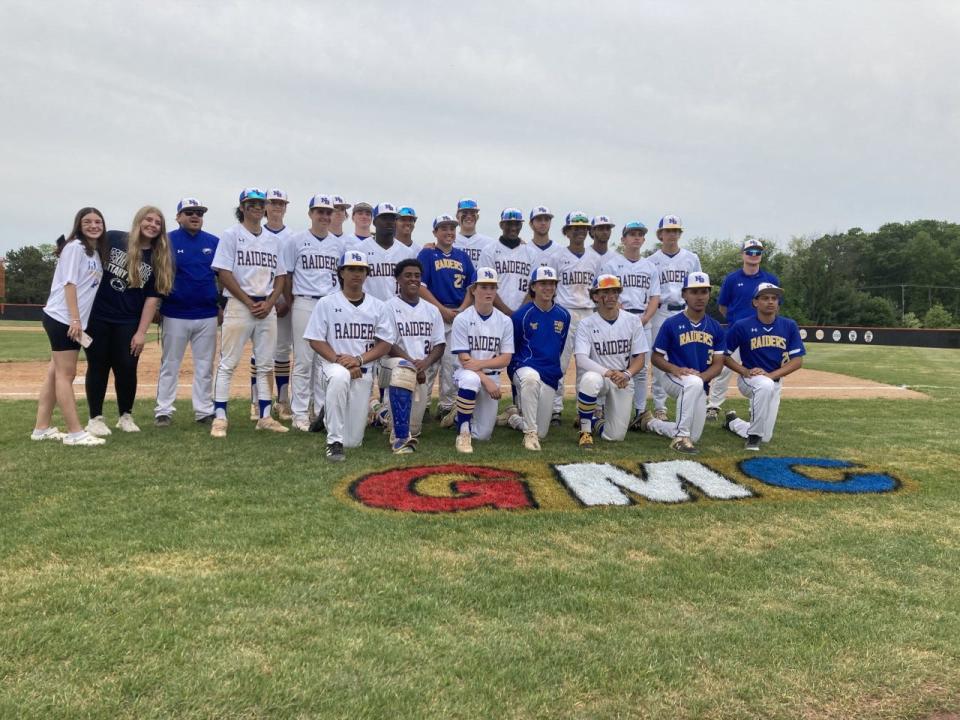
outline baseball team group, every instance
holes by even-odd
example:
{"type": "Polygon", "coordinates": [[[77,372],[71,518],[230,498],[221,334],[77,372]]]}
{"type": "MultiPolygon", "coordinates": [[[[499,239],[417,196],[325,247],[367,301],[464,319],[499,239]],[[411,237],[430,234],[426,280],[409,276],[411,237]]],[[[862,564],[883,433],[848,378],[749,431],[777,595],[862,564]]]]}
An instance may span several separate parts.
{"type": "Polygon", "coordinates": [[[132,415],[137,387],[137,366],[151,322],[159,316],[162,350],[153,425],[171,426],[180,370],[188,346],[193,357],[193,417],[216,438],[227,437],[229,386],[250,341],[250,418],[257,430],[324,432],[328,461],[343,461],[345,448],[359,448],[369,425],[381,427],[394,454],[414,453],[437,382],[437,421],[454,430],[456,451],[471,454],[474,441],[489,440],[497,424],[519,432],[523,448],[536,452],[552,426],[560,426],[565,374],[575,361],[578,446],[592,452],[596,440],[623,441],[631,430],[663,435],[675,452],[694,455],[706,421],[720,421],[753,452],[771,440],[779,409],[782,378],[800,368],[805,351],[796,322],[780,315],[783,292],[776,277],[761,268],[764,245],[754,238],[742,242],[742,265],[725,276],[717,298],[726,326],[706,314],[713,287],[696,254],[679,246],[684,226],[677,215],[664,215],[656,225],[657,251],[641,255],[648,228],[636,219],[621,226],[619,249],[609,243],[616,225],[606,216],[573,211],[563,218],[561,244],[550,237],[554,216],[545,206],[501,211],[499,239],[477,233],[480,208],[473,198],[461,198],[454,214],[434,217],[430,242],[415,242],[416,211],[391,204],[348,203],[339,195],[316,194],[307,201],[308,228],[297,233],[285,225],[289,199],[282,189],[245,188],[239,195],[235,224],[216,237],[202,229],[207,207],[195,197],[182,198],[175,211],[178,228],[168,233],[163,211],[151,205],[138,210],[129,232],[107,231],[103,215],[93,206],[78,210],[70,234],[57,241],[58,260],[43,318],[52,353],[31,438],[79,446],[101,445],[112,432],[103,418],[104,397],[113,372],[119,415],[116,430],[139,432],[132,415]],[[90,419],[83,427],[72,391],[81,347],[87,358],[85,387],[90,419]],[[750,405],[749,418],[721,412],[731,372],[750,405]],[[60,407],[67,432],[52,426],[53,408],[60,407]],[[675,419],[668,419],[666,397],[675,398],[675,419]],[[502,391],[513,397],[498,415],[502,391]],[[500,389],[504,369],[512,389],[500,389]],[[526,221],[533,237],[520,239],[526,221]],[[354,232],[343,230],[349,213],[354,232]]]}

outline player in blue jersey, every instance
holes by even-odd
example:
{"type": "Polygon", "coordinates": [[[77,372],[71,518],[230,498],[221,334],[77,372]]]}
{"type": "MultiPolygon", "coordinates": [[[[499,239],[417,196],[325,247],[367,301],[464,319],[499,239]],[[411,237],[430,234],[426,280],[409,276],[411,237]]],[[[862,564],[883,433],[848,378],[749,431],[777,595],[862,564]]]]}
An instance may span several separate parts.
{"type": "MultiPolygon", "coordinates": [[[[467,290],[476,279],[475,268],[467,252],[453,246],[456,235],[457,220],[448,215],[439,215],[433,221],[434,246],[422,249],[417,257],[423,269],[420,293],[422,298],[436,306],[439,310],[444,323],[446,347],[450,349],[452,323],[456,316],[471,305],[472,299],[467,290]]],[[[455,368],[453,356],[448,352],[442,357],[440,373],[440,392],[437,415],[438,419],[447,421],[447,426],[452,424],[453,416],[452,412],[456,391],[453,377],[455,368]]]]}
{"type": "Polygon", "coordinates": [[[699,451],[694,444],[701,436],[705,421],[707,393],[710,381],[718,375],[724,363],[725,352],[724,333],[721,325],[705,314],[711,291],[710,279],[706,273],[696,271],[686,274],[681,294],[686,309],[664,321],[656,338],[653,350],[653,364],[664,373],[666,393],[676,399],[676,423],[658,419],[648,411],[644,412],[640,425],[642,431],[654,432],[672,438],[671,449],[684,454],[695,454],[699,451]]]}
{"type": "Polygon", "coordinates": [[[761,443],[771,440],[778,413],[782,385],[781,379],[800,368],[805,350],[796,322],[778,315],[783,293],[782,288],[770,283],[761,283],[756,289],[752,303],[756,314],[736,322],[728,331],[726,339],[728,355],[724,363],[738,375],[738,387],[741,393],[750,400],[750,421],[738,418],[733,410],[726,414],[724,427],[740,437],[746,438],[745,449],[758,452],[761,443]],[[730,354],[739,350],[740,363],[730,354]]]}
{"type": "MultiPolygon", "coordinates": [[[[748,237],[741,245],[742,267],[732,272],[725,277],[721,285],[718,298],[719,309],[726,319],[728,328],[740,320],[755,315],[753,300],[757,288],[762,282],[779,286],[778,276],[760,269],[764,249],[762,241],[748,237]]],[[[726,365],[718,378],[712,383],[707,412],[707,420],[715,420],[719,417],[720,407],[725,399],[732,371],[726,365]]],[[[739,361],[739,352],[733,356],[739,361]]]]}
{"type": "Polygon", "coordinates": [[[556,270],[548,266],[534,268],[530,276],[528,293],[532,300],[524,304],[512,314],[515,352],[508,368],[508,375],[517,391],[520,413],[514,409],[507,418],[507,424],[524,432],[523,446],[530,451],[540,451],[539,440],[546,437],[550,425],[555,394],[561,392],[563,375],[559,361],[570,326],[570,313],[554,302],[558,281],[556,270]]]}

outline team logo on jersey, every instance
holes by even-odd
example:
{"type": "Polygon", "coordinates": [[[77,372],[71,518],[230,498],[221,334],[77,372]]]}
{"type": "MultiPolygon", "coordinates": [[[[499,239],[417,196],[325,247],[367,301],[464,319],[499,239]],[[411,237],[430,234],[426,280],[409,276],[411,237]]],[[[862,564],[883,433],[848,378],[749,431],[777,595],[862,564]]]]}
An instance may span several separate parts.
{"type": "Polygon", "coordinates": [[[531,322],[530,324],[530,328],[533,330],[537,330],[538,328],[539,323],[537,322],[531,322]]]}
{"type": "Polygon", "coordinates": [[[208,247],[204,247],[201,252],[205,255],[209,255],[213,253],[213,249],[208,247]]]}
{"type": "Polygon", "coordinates": [[[555,333],[562,333],[565,325],[563,321],[555,320],[553,325],[555,333]]]}

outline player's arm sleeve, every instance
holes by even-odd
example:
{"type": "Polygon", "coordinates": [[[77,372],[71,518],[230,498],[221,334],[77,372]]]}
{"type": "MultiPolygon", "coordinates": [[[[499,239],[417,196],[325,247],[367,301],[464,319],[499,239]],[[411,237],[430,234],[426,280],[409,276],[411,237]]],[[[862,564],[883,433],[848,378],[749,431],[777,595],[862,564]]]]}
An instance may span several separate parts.
{"type": "Polygon", "coordinates": [[[477,276],[476,270],[471,260],[467,257],[464,262],[464,269],[467,276],[467,280],[466,284],[469,286],[476,282],[477,276]]]}
{"type": "Polygon", "coordinates": [[[575,355],[575,360],[578,371],[582,372],[586,372],[590,371],[595,372],[603,376],[609,371],[609,368],[605,367],[597,362],[590,358],[588,354],[576,352],[575,355]]]}
{"type": "Polygon", "coordinates": [[[561,332],[560,343],[561,347],[565,347],[569,331],[572,318],[569,312],[564,308],[558,305],[554,306],[562,311],[562,316],[563,328],[561,332]]]}
{"type": "Polygon", "coordinates": [[[327,325],[325,309],[325,304],[321,301],[316,304],[306,327],[304,331],[303,338],[309,340],[325,341],[327,333],[327,325]]]}
{"type": "Polygon", "coordinates": [[[514,340],[514,330],[512,322],[507,318],[508,321],[504,323],[504,333],[501,345],[501,353],[508,353],[512,355],[515,351],[514,340]]]}
{"type": "Polygon", "coordinates": [[[694,259],[695,267],[694,271],[701,272],[702,268],[699,256],[695,253],[691,253],[694,259]]]}
{"type": "Polygon", "coordinates": [[[490,245],[489,245],[481,251],[478,260],[478,267],[495,267],[492,250],[490,245]]]}
{"type": "Polygon", "coordinates": [[[392,311],[386,304],[382,304],[374,331],[374,337],[392,344],[398,341],[399,335],[392,311]]]}
{"type": "Polygon", "coordinates": [[[732,294],[732,287],[731,276],[729,275],[723,279],[720,289],[717,301],[719,306],[729,308],[733,299],[731,296],[732,294]]]}
{"type": "Polygon", "coordinates": [[[574,344],[574,354],[584,354],[589,356],[591,348],[589,337],[589,331],[584,322],[580,322],[575,333],[574,344]]]}
{"type": "Polygon", "coordinates": [[[426,249],[423,249],[418,253],[417,258],[422,267],[421,280],[421,285],[427,286],[431,280],[433,265],[430,259],[431,251],[426,249]]]}
{"type": "Polygon", "coordinates": [[[227,270],[232,272],[234,267],[235,255],[235,239],[232,232],[228,230],[223,233],[217,246],[212,265],[215,270],[227,270]]]}
{"type": "Polygon", "coordinates": [[[738,321],[729,327],[725,336],[725,341],[724,343],[727,354],[733,354],[739,347],[742,336],[742,327],[738,321]]]}
{"type": "Polygon", "coordinates": [[[468,324],[463,315],[458,315],[454,320],[452,324],[451,335],[451,347],[447,350],[455,355],[461,353],[469,353],[469,343],[467,335],[468,324]]]}
{"type": "Polygon", "coordinates": [[[82,278],[82,272],[85,265],[85,252],[80,242],[72,241],[63,247],[58,262],[59,264],[58,269],[62,269],[59,279],[59,286],[63,287],[68,284],[79,285],[82,278]]]}
{"type": "Polygon", "coordinates": [[[433,305],[429,305],[431,311],[432,328],[431,339],[431,346],[435,347],[446,343],[445,330],[443,319],[438,309],[433,305]]]}
{"type": "Polygon", "coordinates": [[[287,242],[284,243],[281,249],[281,253],[284,267],[286,268],[286,272],[292,276],[295,266],[297,245],[291,237],[287,242]]]}
{"type": "Polygon", "coordinates": [[[672,348],[672,337],[670,332],[668,330],[665,322],[661,327],[654,341],[654,345],[653,350],[669,358],[669,353],[672,348]]]}
{"type": "Polygon", "coordinates": [[[650,348],[649,347],[644,329],[641,323],[637,322],[637,327],[634,331],[631,338],[631,354],[635,356],[640,354],[649,352],[650,348]]]}
{"type": "Polygon", "coordinates": [[[786,339],[788,352],[791,357],[800,357],[806,354],[804,345],[800,336],[798,325],[795,321],[790,320],[790,328],[789,333],[786,339]]]}

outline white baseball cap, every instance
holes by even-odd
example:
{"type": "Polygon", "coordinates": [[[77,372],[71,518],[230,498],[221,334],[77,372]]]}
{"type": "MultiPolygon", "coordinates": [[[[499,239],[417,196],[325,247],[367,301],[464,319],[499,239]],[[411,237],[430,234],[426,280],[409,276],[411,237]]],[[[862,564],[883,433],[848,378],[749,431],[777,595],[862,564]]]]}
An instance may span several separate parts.
{"type": "Polygon", "coordinates": [[[206,211],[209,209],[201,203],[197,198],[187,197],[180,200],[177,205],[177,215],[185,209],[194,209],[206,211]]]}
{"type": "Polygon", "coordinates": [[[688,273],[684,281],[683,289],[694,288],[712,288],[708,274],[699,271],[688,273]]]}
{"type": "Polygon", "coordinates": [[[554,217],[553,213],[545,206],[539,205],[531,209],[529,216],[529,218],[531,221],[537,217],[543,216],[554,217]]]}
{"type": "Polygon", "coordinates": [[[433,230],[436,230],[439,225],[444,224],[452,224],[456,226],[459,225],[458,221],[453,217],[447,214],[442,214],[435,217],[432,223],[433,230]]]}
{"type": "Polygon", "coordinates": [[[753,238],[748,238],[743,241],[741,248],[742,251],[752,248],[758,248],[762,250],[764,248],[763,244],[760,240],[753,238]]]}
{"type": "Polygon", "coordinates": [[[330,196],[322,194],[317,194],[310,199],[308,209],[311,210],[316,208],[333,210],[335,207],[333,199],[330,196]]]}
{"type": "Polygon", "coordinates": [[[781,298],[785,295],[783,289],[772,283],[760,283],[754,293],[753,297],[756,298],[763,293],[773,293],[781,298]]]}
{"type": "Polygon", "coordinates": [[[340,257],[339,268],[348,267],[361,267],[369,269],[369,265],[366,253],[355,250],[348,250],[340,257]]]}
{"type": "Polygon", "coordinates": [[[592,217],[590,223],[593,228],[606,226],[614,227],[615,223],[612,222],[608,216],[604,215],[599,215],[592,217]]]}
{"type": "Polygon", "coordinates": [[[532,271],[529,280],[529,285],[542,281],[549,281],[558,282],[559,280],[556,270],[549,266],[539,266],[532,271]]]}
{"type": "Polygon", "coordinates": [[[391,203],[386,202],[384,203],[380,203],[373,209],[373,218],[375,219],[381,215],[392,215],[396,216],[398,213],[397,207],[391,203]]]}
{"type": "Polygon", "coordinates": [[[477,277],[474,284],[491,284],[498,285],[498,275],[495,269],[488,267],[481,267],[477,269],[477,277]]]}
{"type": "Polygon", "coordinates": [[[267,191],[266,195],[268,201],[273,200],[278,200],[287,203],[289,202],[288,197],[286,192],[279,188],[272,188],[267,191]]]}
{"type": "Polygon", "coordinates": [[[567,214],[565,218],[564,229],[571,226],[589,226],[590,224],[588,217],[585,212],[577,210],[578,211],[573,211],[567,214]]]}
{"type": "Polygon", "coordinates": [[[674,215],[666,215],[661,218],[658,224],[658,230],[671,229],[683,229],[682,222],[679,216],[674,215]]]}
{"type": "Polygon", "coordinates": [[[334,208],[339,209],[349,209],[351,206],[351,204],[346,202],[342,196],[334,194],[335,195],[330,195],[334,208]]]}

